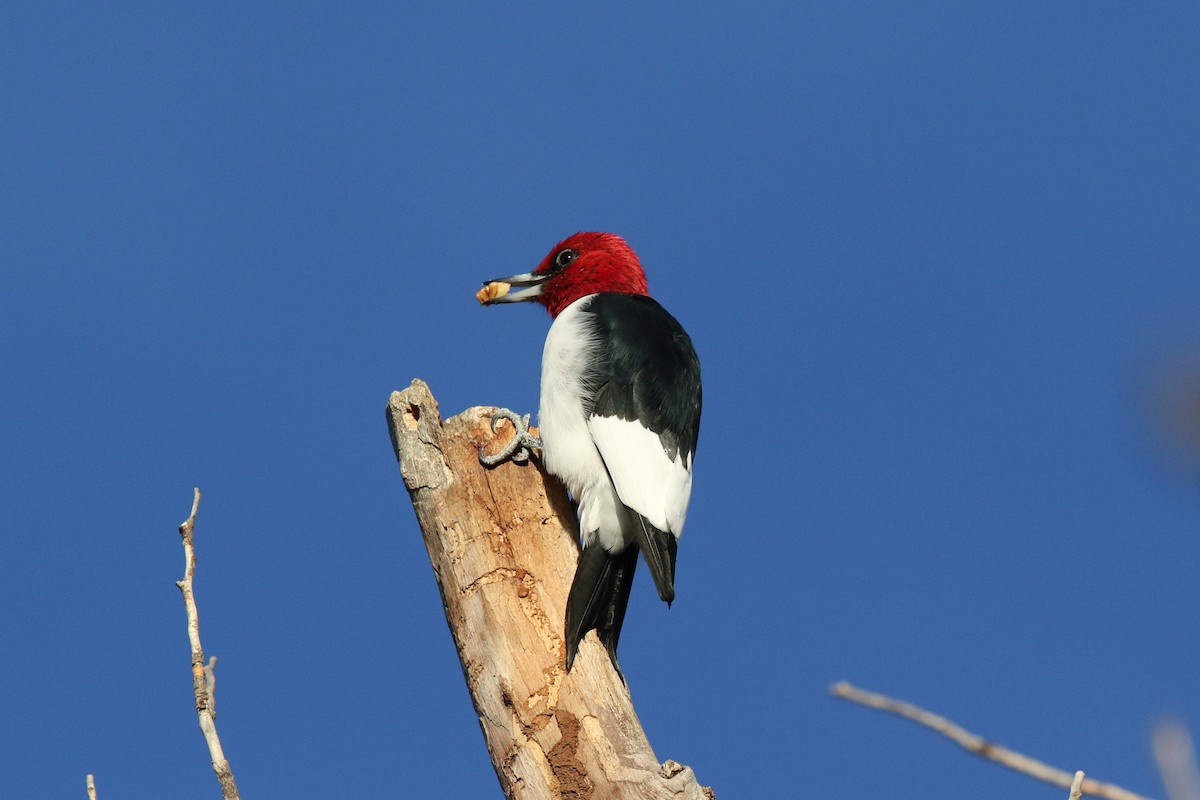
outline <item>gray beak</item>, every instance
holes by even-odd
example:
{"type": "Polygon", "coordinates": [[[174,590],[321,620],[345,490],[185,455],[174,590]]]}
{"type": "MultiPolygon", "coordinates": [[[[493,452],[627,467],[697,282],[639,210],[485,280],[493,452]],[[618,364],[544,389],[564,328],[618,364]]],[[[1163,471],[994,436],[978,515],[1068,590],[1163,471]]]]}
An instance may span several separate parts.
{"type": "Polygon", "coordinates": [[[546,274],[524,273],[516,275],[491,280],[484,283],[484,288],[481,292],[481,302],[485,305],[520,302],[533,300],[541,295],[544,282],[553,276],[546,274]]]}

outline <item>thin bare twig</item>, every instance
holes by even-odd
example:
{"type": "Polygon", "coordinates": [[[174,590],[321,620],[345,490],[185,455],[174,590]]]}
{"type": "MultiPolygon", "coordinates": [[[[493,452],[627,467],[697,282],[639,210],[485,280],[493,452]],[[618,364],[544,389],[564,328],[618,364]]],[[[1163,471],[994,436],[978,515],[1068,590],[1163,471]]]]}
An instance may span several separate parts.
{"type": "MultiPolygon", "coordinates": [[[[830,688],[832,696],[877,710],[897,715],[934,730],[958,744],[969,752],[1040,780],[1064,788],[1071,788],[1075,779],[1072,774],[1006,748],[969,731],[941,716],[906,702],[876,693],[859,689],[846,682],[838,682],[830,688]]],[[[1081,783],[1082,793],[1111,800],[1148,800],[1142,796],[1116,785],[1084,777],[1081,783]]]]}
{"type": "Polygon", "coordinates": [[[1174,721],[1162,721],[1155,725],[1152,734],[1152,748],[1169,800],[1200,800],[1200,770],[1198,766],[1192,738],[1186,727],[1174,721]]]}
{"type": "Polygon", "coordinates": [[[239,800],[239,795],[229,763],[225,758],[216,728],[212,688],[216,683],[211,671],[215,664],[215,657],[206,670],[199,632],[198,612],[193,593],[193,581],[196,563],[194,545],[194,529],[201,493],[196,487],[190,515],[179,527],[185,555],[185,571],[183,579],[175,583],[182,592],[186,610],[191,653],[194,696],[201,729],[209,749],[212,765],[218,779],[225,800],[239,800]]]}
{"type": "Polygon", "coordinates": [[[86,783],[87,793],[89,800],[97,800],[97,794],[93,774],[88,774],[86,777],[86,783]]]}
{"type": "Polygon", "coordinates": [[[1082,794],[1082,785],[1085,778],[1085,772],[1080,770],[1075,773],[1070,789],[1068,800],[1081,800],[1082,794]]]}

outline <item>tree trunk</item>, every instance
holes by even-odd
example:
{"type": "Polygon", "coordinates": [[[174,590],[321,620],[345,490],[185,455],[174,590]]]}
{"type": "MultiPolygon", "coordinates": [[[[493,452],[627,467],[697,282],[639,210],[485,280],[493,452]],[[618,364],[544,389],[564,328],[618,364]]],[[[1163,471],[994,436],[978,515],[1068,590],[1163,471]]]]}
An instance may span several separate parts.
{"type": "Polygon", "coordinates": [[[424,537],[463,670],[491,758],[505,795],[512,800],[631,798],[704,800],[714,798],[711,790],[699,786],[691,769],[671,761],[659,764],[635,714],[629,693],[593,633],[584,640],[571,673],[566,673],[563,625],[567,593],[578,557],[574,511],[560,482],[546,475],[536,458],[523,466],[509,462],[488,470],[476,458],[479,447],[494,451],[499,444],[488,426],[494,409],[475,407],[442,423],[436,402],[424,382],[414,380],[409,389],[391,395],[387,411],[392,440],[424,537]]]}

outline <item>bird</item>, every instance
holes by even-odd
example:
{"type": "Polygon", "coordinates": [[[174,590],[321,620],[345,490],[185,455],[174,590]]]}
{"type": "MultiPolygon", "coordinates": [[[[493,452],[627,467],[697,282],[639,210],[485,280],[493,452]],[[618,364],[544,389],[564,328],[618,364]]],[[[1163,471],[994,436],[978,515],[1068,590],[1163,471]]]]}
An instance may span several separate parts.
{"type": "Polygon", "coordinates": [[[702,401],[700,363],[691,339],[679,322],[649,295],[645,273],[634,250],[618,234],[580,231],[559,242],[531,272],[487,281],[476,297],[485,305],[536,301],[553,317],[543,348],[538,416],[540,440],[528,433],[529,418],[503,408],[492,420],[493,430],[501,417],[511,420],[518,433],[500,453],[479,456],[486,465],[527,457],[531,447],[539,449],[545,469],[564,483],[576,504],[583,547],[568,596],[564,626],[567,673],[572,669],[581,641],[594,629],[620,677],[617,648],[640,552],[646,562],[660,598],[670,606],[674,599],[677,550],[691,496],[693,463],[699,432],[702,401]]]}

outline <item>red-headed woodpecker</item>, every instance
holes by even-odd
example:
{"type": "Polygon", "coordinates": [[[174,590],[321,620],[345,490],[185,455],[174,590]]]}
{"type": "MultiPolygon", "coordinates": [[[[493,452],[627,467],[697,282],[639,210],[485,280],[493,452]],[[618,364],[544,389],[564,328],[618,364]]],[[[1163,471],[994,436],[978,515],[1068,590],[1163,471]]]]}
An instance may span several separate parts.
{"type": "Polygon", "coordinates": [[[487,465],[500,462],[519,448],[540,447],[545,468],[564,482],[577,504],[584,546],[568,598],[565,627],[568,672],[586,633],[594,628],[619,673],[616,650],[640,549],[647,563],[662,601],[672,603],[677,547],[688,507],[701,410],[700,364],[690,339],[675,318],[648,296],[645,274],[635,253],[621,237],[608,233],[578,233],[560,242],[532,272],[488,282],[477,296],[483,304],[539,301],[554,318],[543,351],[539,417],[541,442],[524,430],[529,420],[506,411],[499,414],[518,426],[518,436],[497,456],[480,456],[487,465]]]}

